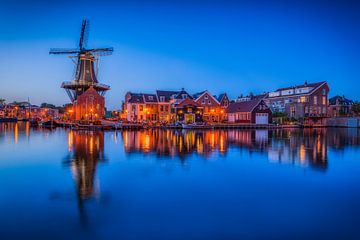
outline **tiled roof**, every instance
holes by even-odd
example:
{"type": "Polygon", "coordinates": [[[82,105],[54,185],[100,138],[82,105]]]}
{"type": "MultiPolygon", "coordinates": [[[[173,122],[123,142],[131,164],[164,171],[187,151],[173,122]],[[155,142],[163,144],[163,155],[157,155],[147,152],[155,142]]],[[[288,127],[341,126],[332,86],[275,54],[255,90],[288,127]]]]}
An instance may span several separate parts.
{"type": "Polygon", "coordinates": [[[196,99],[202,95],[202,94],[206,92],[206,90],[204,91],[193,94],[193,98],[196,99]]]}
{"type": "Polygon", "coordinates": [[[298,88],[311,87],[316,88],[323,84],[323,83],[327,83],[325,81],[321,81],[323,82],[309,83],[305,82],[304,84],[300,85],[299,85],[288,87],[278,89],[275,91],[280,91],[293,89],[298,88]]]}
{"type": "Polygon", "coordinates": [[[143,94],[144,101],[147,102],[154,103],[158,102],[157,97],[157,95],[155,94],[143,94]]]}
{"type": "Polygon", "coordinates": [[[254,108],[263,100],[259,99],[255,99],[253,100],[241,102],[231,102],[228,107],[227,110],[228,113],[245,112],[251,112],[253,108],[254,108]]]}
{"type": "Polygon", "coordinates": [[[180,92],[178,91],[169,91],[157,90],[156,93],[158,97],[158,98],[160,102],[160,96],[166,97],[165,98],[165,102],[169,102],[171,98],[174,95],[176,95],[180,92]]]}
{"type": "Polygon", "coordinates": [[[182,90],[178,92],[178,93],[175,97],[175,99],[183,99],[182,95],[185,94],[187,94],[188,97],[192,99],[193,97],[189,94],[183,89],[182,90]]]}
{"type": "Polygon", "coordinates": [[[138,93],[131,93],[131,96],[128,102],[131,103],[144,103],[143,95],[138,93]]]}

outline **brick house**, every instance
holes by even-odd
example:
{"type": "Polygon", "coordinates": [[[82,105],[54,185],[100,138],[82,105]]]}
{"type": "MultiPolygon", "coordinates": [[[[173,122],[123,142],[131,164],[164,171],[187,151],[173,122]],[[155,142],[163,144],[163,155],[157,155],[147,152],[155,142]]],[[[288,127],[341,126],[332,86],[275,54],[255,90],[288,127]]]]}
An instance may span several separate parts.
{"type": "Polygon", "coordinates": [[[211,95],[209,91],[206,90],[204,91],[193,95],[194,99],[194,101],[200,105],[203,109],[203,120],[206,122],[220,122],[225,114],[225,109],[221,106],[219,101],[212,95],[211,95]]]}
{"type": "Polygon", "coordinates": [[[101,96],[92,86],[79,96],[78,97],[76,101],[75,100],[73,106],[74,110],[74,114],[73,118],[76,120],[84,120],[95,121],[100,120],[104,117],[105,109],[105,100],[103,96],[101,96]]]}
{"type": "Polygon", "coordinates": [[[176,117],[176,121],[187,123],[201,122],[203,121],[202,117],[203,113],[203,107],[192,99],[190,98],[186,98],[173,105],[176,117]]]}
{"type": "Polygon", "coordinates": [[[294,118],[299,120],[302,119],[306,122],[311,123],[321,123],[323,119],[327,117],[327,111],[329,87],[326,81],[322,81],[324,82],[310,83],[306,82],[302,85],[295,86],[277,89],[277,91],[269,92],[265,100],[267,104],[273,112],[283,112],[287,114],[290,118],[294,118]]]}
{"type": "Polygon", "coordinates": [[[169,91],[157,90],[156,93],[158,101],[158,111],[159,115],[158,117],[159,121],[164,122],[172,122],[175,118],[175,113],[171,111],[173,106],[171,105],[175,103],[175,98],[179,93],[179,91],[169,91]]]}
{"type": "Polygon", "coordinates": [[[232,123],[255,124],[268,124],[272,122],[272,112],[270,108],[266,104],[264,100],[258,99],[253,100],[240,102],[231,102],[228,108],[227,107],[227,112],[228,122],[232,123]]]}

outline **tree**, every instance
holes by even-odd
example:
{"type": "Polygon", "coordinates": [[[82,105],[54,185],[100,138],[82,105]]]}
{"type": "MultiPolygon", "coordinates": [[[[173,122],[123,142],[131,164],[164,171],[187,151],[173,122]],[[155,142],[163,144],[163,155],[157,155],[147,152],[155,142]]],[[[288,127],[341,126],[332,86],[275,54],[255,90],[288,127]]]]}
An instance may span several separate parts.
{"type": "Polygon", "coordinates": [[[353,114],[360,115],[360,102],[357,101],[356,100],[352,106],[352,111],[355,113],[353,114]]]}
{"type": "Polygon", "coordinates": [[[0,106],[5,104],[5,99],[0,98],[0,106]]]}
{"type": "Polygon", "coordinates": [[[47,103],[42,103],[40,107],[43,108],[49,108],[54,109],[57,107],[55,105],[47,103]]]}

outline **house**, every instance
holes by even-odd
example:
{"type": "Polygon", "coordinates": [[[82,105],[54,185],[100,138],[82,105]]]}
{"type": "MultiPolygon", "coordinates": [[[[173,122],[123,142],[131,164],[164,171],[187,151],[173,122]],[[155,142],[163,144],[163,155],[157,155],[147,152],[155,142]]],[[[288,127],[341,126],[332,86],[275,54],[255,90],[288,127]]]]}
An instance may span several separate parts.
{"type": "Polygon", "coordinates": [[[329,106],[328,108],[329,116],[333,117],[346,116],[352,115],[352,106],[354,103],[354,101],[346,98],[345,97],[344,95],[342,96],[337,95],[329,99],[329,106]]]}
{"type": "Polygon", "coordinates": [[[176,121],[187,123],[203,122],[202,116],[203,114],[203,106],[196,102],[191,98],[186,98],[173,105],[175,113],[176,119],[176,121]]]}
{"type": "Polygon", "coordinates": [[[158,118],[160,122],[170,122],[174,120],[175,118],[175,112],[172,111],[172,104],[175,103],[175,96],[179,96],[179,91],[169,91],[157,90],[156,93],[158,101],[158,114],[159,114],[158,118]]]}
{"type": "Polygon", "coordinates": [[[230,102],[230,101],[226,93],[221,93],[223,94],[220,94],[217,98],[218,101],[222,107],[226,109],[228,106],[230,102]]]}
{"type": "Polygon", "coordinates": [[[269,92],[265,100],[266,104],[270,107],[273,112],[284,112],[291,118],[300,119],[304,119],[305,122],[310,122],[314,123],[318,122],[322,122],[323,118],[327,118],[327,110],[329,87],[326,81],[321,81],[323,82],[309,83],[305,82],[304,84],[300,85],[277,89],[277,91],[269,92]]]}
{"type": "Polygon", "coordinates": [[[227,112],[228,122],[234,123],[253,124],[268,124],[272,122],[272,112],[270,108],[266,104],[264,100],[260,99],[254,99],[254,100],[238,102],[231,102],[228,107],[227,112]]]}
{"type": "Polygon", "coordinates": [[[105,111],[105,101],[104,97],[99,94],[91,85],[87,90],[76,99],[73,104],[73,114],[74,114],[73,118],[76,120],[81,120],[96,121],[100,120],[104,117],[105,111]]]}
{"type": "Polygon", "coordinates": [[[219,101],[212,95],[211,95],[209,91],[206,90],[204,91],[193,95],[194,101],[202,107],[203,111],[203,121],[208,122],[219,122],[223,120],[223,116],[225,116],[225,111],[223,107],[221,106],[219,101]]]}
{"type": "Polygon", "coordinates": [[[142,93],[134,93],[128,92],[125,96],[124,111],[126,118],[127,121],[135,122],[142,121],[146,120],[145,108],[145,104],[142,93]]]}

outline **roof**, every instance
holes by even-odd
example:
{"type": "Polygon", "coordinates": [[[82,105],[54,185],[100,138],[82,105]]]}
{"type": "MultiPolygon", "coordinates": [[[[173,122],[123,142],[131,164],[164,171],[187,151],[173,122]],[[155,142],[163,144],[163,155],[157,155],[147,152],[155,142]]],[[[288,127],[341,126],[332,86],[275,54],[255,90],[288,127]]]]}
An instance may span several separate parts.
{"type": "Polygon", "coordinates": [[[345,98],[345,96],[341,96],[337,95],[338,96],[335,96],[329,99],[329,104],[332,105],[352,105],[354,102],[355,101],[345,98]]]}
{"type": "Polygon", "coordinates": [[[129,100],[127,101],[130,103],[144,103],[144,101],[143,97],[141,93],[140,94],[138,93],[130,93],[130,97],[131,96],[129,100]]]}
{"type": "Polygon", "coordinates": [[[157,90],[156,93],[158,97],[158,98],[160,102],[160,96],[164,96],[165,98],[165,102],[169,102],[171,98],[174,95],[176,95],[180,92],[178,91],[171,91],[157,90]]]}
{"type": "Polygon", "coordinates": [[[217,99],[220,103],[226,95],[227,97],[227,94],[225,93],[223,93],[218,96],[219,97],[214,96],[216,99],[217,97],[217,99]]]}
{"type": "Polygon", "coordinates": [[[293,89],[298,88],[311,87],[316,88],[325,83],[327,82],[325,81],[321,81],[323,82],[309,83],[305,82],[304,84],[300,85],[299,85],[288,87],[278,89],[275,91],[280,91],[293,89]]]}
{"type": "Polygon", "coordinates": [[[203,91],[193,94],[193,98],[196,99],[200,97],[200,96],[206,92],[206,91],[207,90],[203,91]]]}
{"type": "Polygon", "coordinates": [[[145,102],[156,103],[158,102],[157,95],[155,94],[142,94],[145,102]]]}
{"type": "Polygon", "coordinates": [[[179,91],[175,97],[175,99],[183,99],[182,95],[185,94],[187,94],[188,98],[192,98],[190,99],[194,98],[183,89],[180,91],[179,91]]]}
{"type": "Polygon", "coordinates": [[[245,112],[250,112],[263,100],[259,99],[255,99],[251,100],[242,102],[231,102],[228,107],[227,110],[228,113],[245,112]]]}
{"type": "Polygon", "coordinates": [[[183,107],[187,105],[192,105],[197,107],[201,107],[202,106],[193,100],[189,98],[187,98],[183,100],[174,107],[178,108],[183,107]]]}

